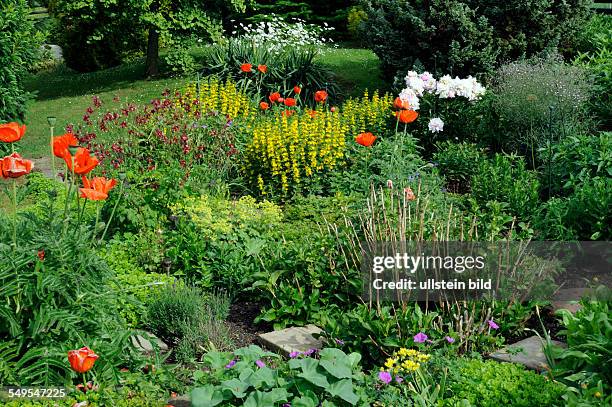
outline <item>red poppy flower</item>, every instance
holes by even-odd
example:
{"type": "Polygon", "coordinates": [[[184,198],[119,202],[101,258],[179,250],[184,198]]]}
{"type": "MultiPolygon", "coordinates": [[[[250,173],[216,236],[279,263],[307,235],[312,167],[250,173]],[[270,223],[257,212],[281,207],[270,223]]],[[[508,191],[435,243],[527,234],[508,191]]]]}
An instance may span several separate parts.
{"type": "Polygon", "coordinates": [[[315,92],[315,101],[318,103],[323,102],[328,99],[328,94],[326,91],[322,90],[315,92]]]}
{"type": "Polygon", "coordinates": [[[90,182],[86,177],[82,177],[84,187],[79,189],[82,198],[97,201],[102,200],[106,200],[110,191],[116,184],[116,180],[112,179],[108,180],[103,177],[94,177],[90,182]]]}
{"type": "Polygon", "coordinates": [[[287,117],[289,117],[295,114],[296,112],[293,110],[286,110],[282,112],[282,116],[287,117]]]}
{"type": "Polygon", "coordinates": [[[0,170],[2,177],[6,179],[11,178],[18,178],[31,172],[33,166],[33,162],[29,160],[22,158],[18,153],[14,153],[9,156],[5,157],[0,160],[0,170]]]}
{"type": "Polygon", "coordinates": [[[355,139],[357,143],[363,146],[367,147],[371,147],[374,143],[377,138],[377,137],[372,134],[371,132],[366,132],[368,133],[362,133],[358,135],[355,139]]]}
{"type": "Polygon", "coordinates": [[[85,148],[78,148],[76,153],[74,157],[69,155],[64,157],[64,159],[70,171],[74,171],[75,174],[80,175],[84,175],[88,173],[92,170],[98,165],[99,161],[95,156],[91,156],[89,150],[85,148]],[[72,162],[74,159],[74,168],[73,170],[72,162]]]}
{"type": "Polygon", "coordinates": [[[69,151],[69,147],[78,145],[78,140],[75,135],[71,133],[67,133],[63,135],[53,138],[53,153],[56,157],[63,158],[70,155],[69,151]]]}
{"type": "Polygon", "coordinates": [[[307,111],[310,117],[314,119],[316,116],[317,112],[314,110],[309,110],[307,111]]]}
{"type": "Polygon", "coordinates": [[[288,107],[292,107],[296,106],[296,99],[292,98],[285,98],[284,100],[284,104],[288,107]]]}
{"type": "Polygon", "coordinates": [[[38,250],[38,251],[37,255],[40,261],[44,261],[45,257],[45,251],[43,250],[38,250]]]}
{"type": "Polygon", "coordinates": [[[302,89],[300,88],[302,87],[296,86],[293,89],[294,93],[297,95],[301,94],[302,89]]]}
{"type": "Polygon", "coordinates": [[[409,104],[407,101],[403,101],[401,98],[397,97],[394,101],[394,103],[393,105],[395,109],[401,109],[406,110],[410,109],[410,105],[409,104]]]}
{"type": "Polygon", "coordinates": [[[412,122],[416,120],[418,116],[417,112],[413,110],[401,110],[395,113],[395,114],[399,121],[406,124],[412,122]]]}
{"type": "Polygon", "coordinates": [[[271,94],[270,93],[269,100],[273,103],[278,102],[281,97],[280,93],[279,92],[275,92],[271,94]]]}
{"type": "Polygon", "coordinates": [[[268,110],[270,106],[269,105],[267,102],[261,102],[260,104],[260,108],[265,111],[266,110],[268,110]]]}
{"type": "Polygon", "coordinates": [[[267,73],[268,67],[265,65],[258,65],[257,69],[259,69],[257,70],[263,74],[267,73]]]}
{"type": "Polygon", "coordinates": [[[0,142],[11,143],[18,141],[22,138],[25,133],[26,129],[26,125],[20,125],[15,122],[10,122],[12,123],[0,124],[0,142]]]}
{"type": "Polygon", "coordinates": [[[248,73],[252,71],[252,67],[253,65],[249,63],[245,63],[241,65],[241,71],[245,73],[248,73]]]}
{"type": "Polygon", "coordinates": [[[72,369],[78,373],[84,373],[90,370],[93,366],[95,362],[99,357],[92,350],[87,347],[84,347],[77,350],[70,350],[68,353],[68,359],[72,369]]]}

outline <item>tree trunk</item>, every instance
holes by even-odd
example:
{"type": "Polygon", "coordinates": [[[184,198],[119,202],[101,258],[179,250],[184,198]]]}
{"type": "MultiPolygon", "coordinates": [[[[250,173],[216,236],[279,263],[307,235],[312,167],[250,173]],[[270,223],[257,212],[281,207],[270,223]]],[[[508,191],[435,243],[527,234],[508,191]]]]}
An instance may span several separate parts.
{"type": "Polygon", "coordinates": [[[148,35],[147,55],[146,62],[146,75],[148,78],[155,77],[159,75],[159,33],[154,27],[150,27],[148,35]]]}

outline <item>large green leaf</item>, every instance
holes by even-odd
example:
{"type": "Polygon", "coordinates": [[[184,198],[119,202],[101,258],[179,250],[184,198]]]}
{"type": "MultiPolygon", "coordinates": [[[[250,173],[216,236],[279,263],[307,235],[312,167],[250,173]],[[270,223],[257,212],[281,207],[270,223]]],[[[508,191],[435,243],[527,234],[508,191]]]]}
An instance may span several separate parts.
{"type": "Polygon", "coordinates": [[[208,385],[203,387],[194,389],[191,393],[191,405],[194,407],[213,407],[223,402],[223,398],[222,394],[219,390],[215,390],[215,387],[212,385],[208,385]]]}
{"type": "Polygon", "coordinates": [[[325,348],[320,353],[320,365],[328,372],[335,377],[341,379],[352,377],[352,361],[345,353],[338,349],[332,348],[325,348]]]}
{"type": "Polygon", "coordinates": [[[299,373],[297,376],[302,378],[315,385],[321,387],[325,389],[329,387],[329,383],[326,376],[318,371],[317,368],[319,366],[319,362],[317,360],[310,358],[305,358],[301,359],[294,359],[290,360],[289,364],[292,369],[301,369],[303,373],[299,373]]]}
{"type": "Polygon", "coordinates": [[[353,385],[351,379],[343,379],[339,381],[332,384],[327,390],[331,395],[338,397],[351,404],[351,405],[355,405],[359,401],[359,397],[353,392],[353,385]]]}

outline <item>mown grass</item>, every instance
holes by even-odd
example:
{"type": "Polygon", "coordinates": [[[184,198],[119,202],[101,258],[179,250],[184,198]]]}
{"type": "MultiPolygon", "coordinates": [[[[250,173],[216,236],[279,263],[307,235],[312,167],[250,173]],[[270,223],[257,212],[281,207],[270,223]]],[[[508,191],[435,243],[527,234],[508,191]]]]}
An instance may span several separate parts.
{"type": "MultiPolygon", "coordinates": [[[[106,101],[116,97],[135,103],[146,103],[159,96],[166,89],[177,89],[194,80],[194,77],[164,78],[153,80],[143,80],[144,66],[142,60],[106,70],[82,74],[71,71],[63,66],[32,76],[26,83],[27,90],[35,94],[34,100],[30,103],[26,120],[28,127],[27,137],[22,142],[20,148],[22,155],[32,158],[39,158],[49,154],[49,128],[46,117],[51,116],[57,117],[56,133],[60,133],[70,123],[79,123],[95,94],[106,101]]],[[[319,61],[333,70],[345,96],[360,96],[365,89],[385,89],[385,83],[379,79],[379,60],[370,50],[341,48],[328,50],[319,57],[319,61]]]]}

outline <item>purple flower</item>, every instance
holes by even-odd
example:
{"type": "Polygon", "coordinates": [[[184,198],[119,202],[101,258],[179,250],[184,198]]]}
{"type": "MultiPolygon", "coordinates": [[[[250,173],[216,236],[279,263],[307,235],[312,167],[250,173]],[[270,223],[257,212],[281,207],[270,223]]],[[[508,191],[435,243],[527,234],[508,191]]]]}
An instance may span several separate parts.
{"type": "Polygon", "coordinates": [[[490,328],[495,330],[499,329],[499,327],[492,319],[487,321],[490,328]]]}
{"type": "Polygon", "coordinates": [[[262,368],[266,366],[265,363],[258,359],[255,363],[259,368],[262,368]]]}
{"type": "Polygon", "coordinates": [[[402,377],[398,376],[395,379],[395,381],[399,384],[400,384],[405,380],[402,377]]]}
{"type": "Polygon", "coordinates": [[[427,335],[421,332],[420,332],[413,337],[415,343],[424,343],[426,340],[427,342],[428,337],[427,335]]]}
{"type": "Polygon", "coordinates": [[[342,346],[346,343],[343,340],[339,339],[335,339],[336,344],[342,346]]]}
{"type": "Polygon", "coordinates": [[[454,343],[455,341],[455,339],[449,336],[445,336],[446,341],[449,343],[454,343]]]}
{"type": "Polygon", "coordinates": [[[233,367],[234,367],[237,362],[237,360],[235,359],[231,361],[225,366],[225,368],[230,369],[233,367]]]}
{"type": "Polygon", "coordinates": [[[390,373],[386,371],[380,371],[378,375],[379,380],[380,380],[386,384],[388,384],[391,382],[392,378],[390,373]]]}
{"type": "Polygon", "coordinates": [[[289,403],[285,403],[281,406],[284,407],[291,407],[291,404],[289,403]]]}
{"type": "Polygon", "coordinates": [[[310,356],[316,352],[317,352],[317,349],[312,348],[303,353],[306,356],[310,356]]]}
{"type": "Polygon", "coordinates": [[[301,353],[297,351],[294,351],[289,353],[289,357],[292,359],[297,358],[301,353]]]}

